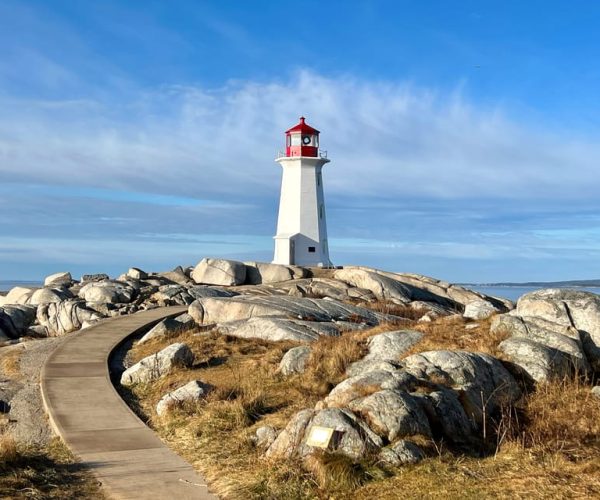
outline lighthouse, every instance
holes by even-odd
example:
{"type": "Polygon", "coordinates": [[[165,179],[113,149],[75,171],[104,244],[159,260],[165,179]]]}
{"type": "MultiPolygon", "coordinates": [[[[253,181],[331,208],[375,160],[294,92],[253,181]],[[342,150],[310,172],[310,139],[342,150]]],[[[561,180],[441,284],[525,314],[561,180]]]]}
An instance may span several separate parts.
{"type": "Polygon", "coordinates": [[[301,117],[299,123],[285,132],[286,138],[285,154],[281,152],[276,160],[282,167],[282,180],[275,247],[273,263],[289,265],[332,267],[329,256],[323,187],[322,168],[329,161],[324,153],[319,150],[319,131],[307,124],[304,117],[301,117]]]}

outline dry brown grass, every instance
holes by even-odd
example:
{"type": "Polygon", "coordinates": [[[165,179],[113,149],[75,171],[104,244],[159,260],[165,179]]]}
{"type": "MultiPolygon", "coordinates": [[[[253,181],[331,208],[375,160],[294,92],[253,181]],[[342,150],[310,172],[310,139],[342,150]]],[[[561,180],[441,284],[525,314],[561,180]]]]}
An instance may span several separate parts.
{"type": "Polygon", "coordinates": [[[13,350],[3,355],[0,359],[0,369],[3,374],[8,377],[13,378],[20,376],[20,357],[21,353],[17,350],[13,350]]]}
{"type": "Polygon", "coordinates": [[[12,438],[7,433],[0,435],[0,499],[21,499],[25,498],[42,499],[101,499],[105,498],[99,484],[88,471],[78,464],[63,443],[57,438],[52,441],[49,446],[40,449],[31,447],[18,446],[12,438]]]}
{"type": "Polygon", "coordinates": [[[482,498],[533,499],[599,498],[600,494],[600,480],[598,458],[585,463],[575,463],[566,459],[560,453],[540,457],[533,451],[514,443],[507,443],[497,455],[485,458],[472,458],[445,453],[417,464],[403,467],[392,476],[383,481],[372,481],[353,492],[352,497],[358,500],[370,500],[375,498],[390,499],[400,497],[410,499],[478,499],[482,498]]]}
{"type": "Polygon", "coordinates": [[[349,364],[359,359],[366,354],[366,345],[363,338],[355,334],[347,333],[340,337],[323,337],[311,345],[311,354],[304,374],[300,377],[296,377],[300,387],[317,396],[323,397],[329,393],[333,387],[343,380],[345,372],[349,364]]]}
{"type": "Polygon", "coordinates": [[[408,305],[398,304],[387,301],[378,301],[374,302],[361,303],[359,304],[367,308],[378,312],[416,321],[426,314],[428,310],[422,309],[417,309],[413,308],[408,305]]]}
{"type": "Polygon", "coordinates": [[[555,381],[539,384],[524,402],[522,410],[522,419],[520,440],[524,447],[549,452],[558,452],[575,461],[590,458],[590,454],[600,458],[600,400],[591,393],[590,386],[576,378],[555,381]]]}
{"type": "Polygon", "coordinates": [[[307,458],[303,465],[311,473],[318,485],[320,490],[325,492],[333,497],[346,494],[350,491],[353,491],[364,484],[369,480],[369,471],[373,470],[368,461],[360,462],[356,462],[345,456],[338,454],[327,453],[319,451],[307,458]]]}
{"type": "MultiPolygon", "coordinates": [[[[336,384],[343,379],[346,366],[364,355],[366,340],[376,333],[398,329],[398,325],[387,324],[362,332],[349,333],[337,338],[323,338],[313,344],[306,372],[286,379],[275,372],[282,354],[296,344],[289,342],[273,343],[224,337],[215,332],[202,335],[184,333],[175,340],[188,343],[196,355],[196,366],[167,376],[155,383],[136,387],[128,397],[167,443],[205,474],[213,489],[224,498],[266,499],[337,498],[470,498],[567,498],[600,496],[600,404],[581,381],[549,383],[528,396],[519,410],[509,410],[499,423],[498,447],[496,455],[479,459],[452,454],[439,445],[427,444],[431,457],[420,464],[398,468],[386,468],[370,460],[357,464],[337,455],[321,454],[304,464],[294,460],[266,461],[250,439],[258,426],[269,425],[282,429],[296,411],[315,405],[336,384]],[[173,409],[164,419],[155,415],[155,406],[161,396],[193,379],[199,379],[218,387],[204,402],[173,409]]],[[[412,352],[436,349],[459,349],[496,354],[496,346],[503,338],[489,334],[489,320],[478,322],[479,327],[468,330],[463,319],[446,320],[429,323],[412,323],[402,326],[424,331],[424,339],[412,352]]],[[[133,350],[135,360],[159,350],[175,339],[151,342],[133,350]]]]}
{"type": "Polygon", "coordinates": [[[16,442],[12,436],[6,432],[2,432],[0,435],[0,464],[8,465],[14,462],[19,456],[16,442]]]}
{"type": "Polygon", "coordinates": [[[499,343],[507,337],[507,333],[490,333],[491,318],[477,322],[478,327],[470,329],[465,328],[470,323],[459,317],[441,318],[437,321],[425,323],[415,323],[411,328],[424,333],[424,338],[405,355],[432,350],[464,350],[485,353],[498,357],[502,354],[497,347],[499,343]]]}

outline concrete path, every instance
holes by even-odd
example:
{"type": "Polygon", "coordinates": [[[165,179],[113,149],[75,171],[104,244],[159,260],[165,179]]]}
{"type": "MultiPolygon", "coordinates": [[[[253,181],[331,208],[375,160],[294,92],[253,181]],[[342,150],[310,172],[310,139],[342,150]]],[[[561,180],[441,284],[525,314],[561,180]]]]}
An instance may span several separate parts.
{"type": "Polygon", "coordinates": [[[151,326],[166,317],[178,315],[186,311],[186,307],[171,307],[150,310],[126,316],[105,320],[72,336],[59,346],[49,357],[42,371],[41,378],[42,397],[53,428],[77,457],[98,477],[109,496],[118,499],[213,499],[217,497],[210,494],[203,478],[185,461],[173,452],[135,415],[121,398],[111,383],[108,365],[109,356],[119,343],[127,337],[151,326]]]}

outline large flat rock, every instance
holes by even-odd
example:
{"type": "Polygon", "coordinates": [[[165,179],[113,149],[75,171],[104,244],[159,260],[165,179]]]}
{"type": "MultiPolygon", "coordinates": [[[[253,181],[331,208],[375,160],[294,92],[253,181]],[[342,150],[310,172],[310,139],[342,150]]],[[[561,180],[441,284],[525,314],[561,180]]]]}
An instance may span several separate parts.
{"type": "Polygon", "coordinates": [[[210,325],[219,324],[258,317],[280,317],[290,319],[324,322],[341,321],[377,325],[382,322],[397,320],[397,318],[378,313],[365,308],[355,306],[332,300],[282,296],[238,296],[229,298],[213,297],[198,299],[189,306],[189,313],[199,325],[210,325]]]}

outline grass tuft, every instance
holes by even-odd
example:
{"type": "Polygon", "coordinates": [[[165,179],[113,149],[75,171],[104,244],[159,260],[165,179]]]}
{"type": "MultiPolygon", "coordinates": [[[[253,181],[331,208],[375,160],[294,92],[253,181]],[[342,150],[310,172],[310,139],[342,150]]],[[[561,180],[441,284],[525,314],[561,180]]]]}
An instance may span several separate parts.
{"type": "Polygon", "coordinates": [[[12,350],[0,358],[0,369],[4,375],[11,378],[17,378],[20,374],[20,358],[21,354],[20,351],[12,350]]]}
{"type": "Polygon", "coordinates": [[[15,439],[11,435],[6,432],[2,432],[0,435],[0,464],[5,466],[14,463],[20,456],[15,439]]]}
{"type": "Polygon", "coordinates": [[[424,338],[405,355],[432,350],[464,350],[489,354],[493,356],[501,358],[503,353],[497,348],[498,344],[508,336],[506,332],[490,332],[491,317],[474,323],[459,317],[445,317],[433,322],[425,323],[416,323],[411,328],[424,333],[424,338]],[[467,325],[478,325],[468,330],[467,325]]]}
{"type": "Polygon", "coordinates": [[[54,498],[101,499],[105,498],[99,484],[86,469],[76,462],[66,446],[56,437],[47,447],[39,448],[18,445],[8,434],[4,433],[0,435],[0,498],[12,499],[29,498],[39,499],[54,498]]]}
{"type": "Polygon", "coordinates": [[[405,304],[398,304],[388,301],[379,301],[364,303],[364,307],[384,314],[396,316],[400,318],[404,318],[408,320],[417,321],[428,312],[426,309],[417,309],[405,304]]]}
{"type": "Polygon", "coordinates": [[[320,489],[324,490],[330,493],[352,491],[363,485],[367,480],[367,473],[363,464],[355,462],[343,455],[319,451],[316,453],[308,456],[304,463],[304,467],[313,475],[320,489]]]}
{"type": "Polygon", "coordinates": [[[523,429],[521,435],[522,445],[527,448],[533,448],[547,452],[559,452],[574,460],[589,458],[591,453],[600,458],[600,400],[591,393],[590,386],[586,384],[580,378],[566,379],[558,380],[538,384],[536,388],[524,402],[523,413],[523,429]]]}

